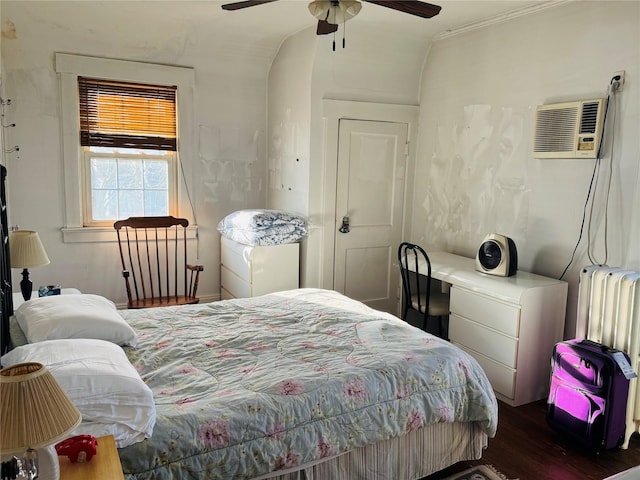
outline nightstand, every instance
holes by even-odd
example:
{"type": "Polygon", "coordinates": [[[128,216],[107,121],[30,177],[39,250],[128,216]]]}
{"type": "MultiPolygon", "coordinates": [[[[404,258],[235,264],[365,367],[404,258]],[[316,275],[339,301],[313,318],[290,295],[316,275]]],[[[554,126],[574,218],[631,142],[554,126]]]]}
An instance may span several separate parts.
{"type": "Polygon", "coordinates": [[[64,456],[59,456],[60,472],[60,480],[124,480],[122,469],[114,438],[112,435],[97,437],[97,449],[96,453],[89,462],[83,463],[71,463],[68,457],[64,456]]]}
{"type": "MultiPolygon", "coordinates": [[[[13,306],[15,311],[18,307],[25,302],[24,297],[23,299],[22,293],[18,292],[13,292],[13,306]]],[[[61,294],[80,294],[82,293],[79,289],[73,288],[61,288],[61,294]]],[[[31,299],[40,298],[38,295],[38,290],[34,290],[32,293],[31,299]]]]}

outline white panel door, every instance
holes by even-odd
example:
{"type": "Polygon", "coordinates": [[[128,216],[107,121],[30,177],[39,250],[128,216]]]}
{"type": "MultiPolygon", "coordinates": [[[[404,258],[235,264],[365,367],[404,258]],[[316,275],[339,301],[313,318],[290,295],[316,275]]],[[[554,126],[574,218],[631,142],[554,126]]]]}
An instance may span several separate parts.
{"type": "Polygon", "coordinates": [[[397,314],[399,274],[397,270],[397,247],[401,242],[408,131],[408,124],[374,121],[340,120],[338,148],[334,282],[335,290],[377,309],[397,314]],[[344,216],[349,219],[348,232],[340,232],[344,216]]]}

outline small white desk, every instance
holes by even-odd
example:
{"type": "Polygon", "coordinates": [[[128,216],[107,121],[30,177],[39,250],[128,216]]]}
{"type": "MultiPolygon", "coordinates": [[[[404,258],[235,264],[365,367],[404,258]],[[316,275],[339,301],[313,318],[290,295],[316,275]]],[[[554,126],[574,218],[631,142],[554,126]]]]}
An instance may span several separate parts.
{"type": "Polygon", "coordinates": [[[563,285],[567,289],[567,283],[559,280],[519,270],[513,277],[501,277],[487,274],[475,270],[475,259],[444,252],[428,253],[432,268],[432,277],[449,284],[454,285],[478,292],[488,294],[494,297],[510,302],[518,301],[524,292],[529,289],[552,285],[563,285]]]}
{"type": "MultiPolygon", "coordinates": [[[[563,339],[568,286],[566,282],[522,271],[511,277],[499,277],[475,271],[475,260],[445,252],[428,252],[432,268],[432,277],[450,285],[449,337],[452,342],[472,355],[484,368],[498,398],[513,406],[520,405],[548,397],[550,362],[553,346],[563,339]]],[[[419,266],[420,271],[427,270],[419,266]]]]}

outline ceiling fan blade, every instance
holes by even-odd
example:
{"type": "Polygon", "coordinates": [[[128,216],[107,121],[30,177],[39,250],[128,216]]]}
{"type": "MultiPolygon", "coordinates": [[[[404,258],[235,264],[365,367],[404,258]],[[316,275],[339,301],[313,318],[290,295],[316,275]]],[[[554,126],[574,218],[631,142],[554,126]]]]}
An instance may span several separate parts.
{"type": "Polygon", "coordinates": [[[324,35],[332,33],[337,31],[338,29],[338,25],[332,24],[328,22],[325,20],[319,20],[318,23],[317,28],[317,32],[316,30],[317,35],[324,35]]]}
{"type": "Polygon", "coordinates": [[[276,1],[278,0],[246,0],[230,3],[224,4],[220,7],[224,10],[228,10],[231,11],[259,5],[276,1]]]}
{"type": "Polygon", "coordinates": [[[400,11],[406,13],[424,18],[431,18],[435,16],[440,12],[441,8],[440,6],[416,0],[361,0],[369,3],[373,3],[381,6],[400,11]]]}

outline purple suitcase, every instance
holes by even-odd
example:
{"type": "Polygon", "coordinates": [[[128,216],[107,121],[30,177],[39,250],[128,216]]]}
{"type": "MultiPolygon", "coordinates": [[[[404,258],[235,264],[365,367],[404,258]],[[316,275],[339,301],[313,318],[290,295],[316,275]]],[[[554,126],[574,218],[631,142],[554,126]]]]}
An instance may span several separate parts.
{"type": "MultiPolygon", "coordinates": [[[[550,387],[546,418],[550,427],[571,439],[584,448],[596,452],[619,447],[624,439],[629,381],[612,355],[619,351],[589,340],[575,339],[561,342],[554,346],[550,387]]],[[[628,361],[629,357],[623,354],[628,361]]]]}

